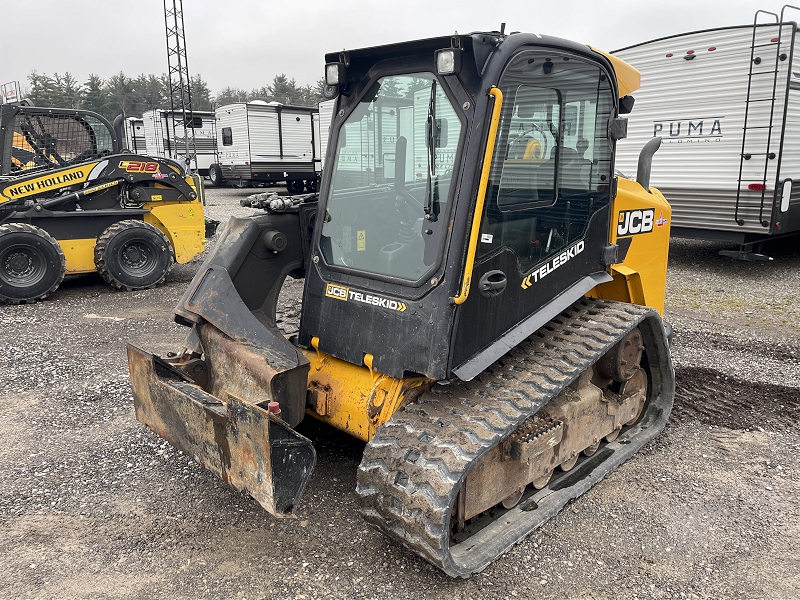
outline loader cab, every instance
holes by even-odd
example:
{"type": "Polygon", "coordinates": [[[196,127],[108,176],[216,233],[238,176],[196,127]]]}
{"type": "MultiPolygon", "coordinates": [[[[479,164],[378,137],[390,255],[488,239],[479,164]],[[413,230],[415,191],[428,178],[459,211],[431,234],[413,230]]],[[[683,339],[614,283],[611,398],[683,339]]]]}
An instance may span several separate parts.
{"type": "Polygon", "coordinates": [[[307,277],[300,342],[309,346],[315,337],[321,350],[351,363],[362,364],[368,354],[376,370],[397,377],[416,372],[437,380],[470,375],[502,355],[503,339],[556,299],[566,306],[604,279],[609,257],[609,204],[611,199],[614,143],[609,134],[611,120],[617,116],[617,88],[613,69],[605,57],[580,44],[532,35],[488,33],[436,39],[326,56],[328,66],[336,64],[338,98],[331,131],[328,168],[321,183],[317,230],[307,277]],[[435,57],[442,48],[451,48],[458,54],[454,71],[443,75],[435,57]],[[484,356],[465,371],[458,368],[484,356]]]}
{"type": "Polygon", "coordinates": [[[9,105],[0,106],[0,176],[17,176],[39,171],[43,172],[83,162],[118,152],[120,147],[118,136],[111,123],[99,114],[90,111],[9,105]]]}

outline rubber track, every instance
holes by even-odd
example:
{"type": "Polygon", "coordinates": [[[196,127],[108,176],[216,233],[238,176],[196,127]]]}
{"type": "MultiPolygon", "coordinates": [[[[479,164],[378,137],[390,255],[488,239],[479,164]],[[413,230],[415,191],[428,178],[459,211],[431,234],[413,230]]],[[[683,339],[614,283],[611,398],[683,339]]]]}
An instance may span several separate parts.
{"type": "MultiPolygon", "coordinates": [[[[378,429],[366,447],[357,475],[357,492],[362,514],[367,522],[451,575],[465,577],[480,570],[497,557],[494,549],[487,549],[479,559],[454,560],[449,545],[450,516],[461,484],[472,465],[586,370],[629,331],[643,320],[657,314],[654,310],[636,305],[584,298],[573,305],[472,381],[439,386],[396,414],[378,429]]],[[[505,549],[529,533],[533,526],[515,533],[505,549]]],[[[473,545],[482,543],[471,538],[458,546],[469,545],[474,557],[473,545]]]]}

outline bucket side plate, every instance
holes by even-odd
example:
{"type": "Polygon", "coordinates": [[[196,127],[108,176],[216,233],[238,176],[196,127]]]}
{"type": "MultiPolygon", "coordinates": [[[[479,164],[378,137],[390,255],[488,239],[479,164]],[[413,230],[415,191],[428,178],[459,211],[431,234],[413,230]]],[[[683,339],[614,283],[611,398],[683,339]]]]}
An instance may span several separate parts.
{"type": "Polygon", "coordinates": [[[258,406],[244,401],[229,393],[225,395],[224,401],[209,394],[200,387],[183,379],[179,373],[153,355],[129,344],[127,351],[137,419],[171,444],[190,456],[238,490],[247,492],[269,512],[278,517],[289,517],[308,481],[316,460],[316,454],[311,441],[291,429],[281,418],[258,406]]]}

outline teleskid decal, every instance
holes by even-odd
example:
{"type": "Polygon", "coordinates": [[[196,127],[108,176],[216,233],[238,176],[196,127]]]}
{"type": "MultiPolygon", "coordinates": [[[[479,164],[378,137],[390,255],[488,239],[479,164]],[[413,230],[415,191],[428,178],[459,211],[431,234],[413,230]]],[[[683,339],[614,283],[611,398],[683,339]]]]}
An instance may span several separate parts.
{"type": "Polygon", "coordinates": [[[522,289],[527,289],[540,280],[582,252],[585,247],[585,242],[581,240],[560,254],[551,259],[539,268],[523,278],[521,285],[522,289]]]}
{"type": "Polygon", "coordinates": [[[329,283],[326,286],[326,297],[344,301],[352,301],[366,304],[399,312],[406,312],[407,306],[405,303],[395,300],[351,290],[349,288],[329,283]]]}

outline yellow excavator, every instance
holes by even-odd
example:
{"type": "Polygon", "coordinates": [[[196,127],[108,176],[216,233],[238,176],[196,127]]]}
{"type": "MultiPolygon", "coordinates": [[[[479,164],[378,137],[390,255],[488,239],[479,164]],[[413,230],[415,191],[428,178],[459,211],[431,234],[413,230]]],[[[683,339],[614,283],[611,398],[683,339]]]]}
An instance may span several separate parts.
{"type": "Polygon", "coordinates": [[[548,36],[500,31],[448,36],[326,55],[326,96],[336,100],[324,173],[318,195],[286,197],[258,193],[247,201],[257,212],[231,221],[174,311],[176,321],[190,328],[184,350],[160,357],[129,344],[128,357],[137,419],[279,517],[292,516],[315,464],[314,446],[294,428],[306,417],[318,419],[366,442],[355,491],[365,521],[455,578],[476,573],[631,456],[662,430],[672,407],[675,383],[663,311],[669,239],[670,204],[647,181],[659,138],[643,147],[636,182],[614,173],[615,142],[624,136],[640,74],[621,60],[587,46],[548,36]],[[275,325],[277,296],[287,276],[305,279],[299,332],[288,336],[275,325]]]}
{"type": "Polygon", "coordinates": [[[58,288],[65,275],[97,272],[114,287],[130,290],[153,287],[163,281],[172,262],[186,263],[203,251],[206,229],[203,207],[201,178],[187,174],[183,166],[174,161],[135,154],[122,148],[121,116],[113,125],[100,115],[90,111],[35,107],[21,104],[0,106],[0,303],[18,304],[44,299],[58,288]]]}

